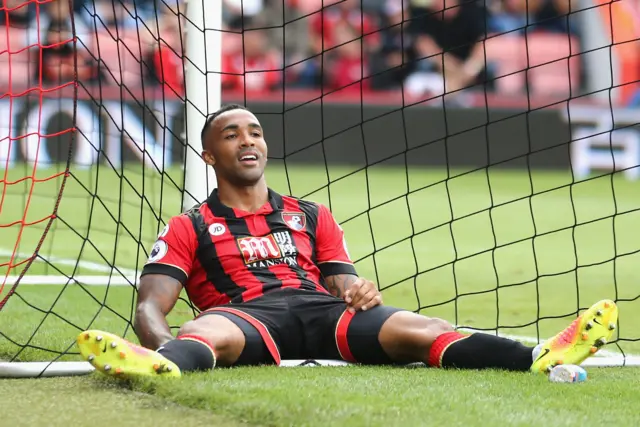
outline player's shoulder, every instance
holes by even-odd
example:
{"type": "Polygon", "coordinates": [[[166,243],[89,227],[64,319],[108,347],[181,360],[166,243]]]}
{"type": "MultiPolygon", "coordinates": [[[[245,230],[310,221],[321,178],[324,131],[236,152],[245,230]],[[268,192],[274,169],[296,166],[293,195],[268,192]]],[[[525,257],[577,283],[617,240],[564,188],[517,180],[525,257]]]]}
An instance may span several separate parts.
{"type": "Polygon", "coordinates": [[[189,230],[193,228],[193,219],[198,216],[202,216],[201,209],[203,205],[199,204],[169,218],[167,222],[166,228],[182,229],[184,231],[185,228],[189,230]]]}
{"type": "Polygon", "coordinates": [[[283,202],[286,210],[288,205],[292,205],[297,204],[300,209],[306,213],[312,213],[317,215],[318,211],[327,207],[323,205],[324,204],[314,201],[293,196],[282,195],[283,202]]]}

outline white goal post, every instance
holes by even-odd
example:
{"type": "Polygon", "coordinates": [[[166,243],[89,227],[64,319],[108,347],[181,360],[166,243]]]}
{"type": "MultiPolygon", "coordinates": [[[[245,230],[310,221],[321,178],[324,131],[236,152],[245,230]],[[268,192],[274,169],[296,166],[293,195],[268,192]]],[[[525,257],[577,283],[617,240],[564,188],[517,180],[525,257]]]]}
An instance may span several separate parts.
{"type": "Polygon", "coordinates": [[[183,210],[205,200],[216,185],[215,173],[203,161],[200,155],[201,151],[200,133],[207,116],[221,107],[222,37],[222,2],[207,0],[187,0],[185,32],[186,42],[185,78],[186,92],[186,125],[185,182],[183,202],[183,210]]]}

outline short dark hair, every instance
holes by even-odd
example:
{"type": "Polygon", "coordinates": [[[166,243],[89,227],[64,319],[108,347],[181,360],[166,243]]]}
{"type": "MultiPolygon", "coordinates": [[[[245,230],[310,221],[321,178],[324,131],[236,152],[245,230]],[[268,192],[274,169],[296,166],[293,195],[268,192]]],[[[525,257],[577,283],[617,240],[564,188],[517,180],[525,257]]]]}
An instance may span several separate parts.
{"type": "Polygon", "coordinates": [[[205,140],[206,134],[210,126],[217,117],[222,114],[226,112],[238,109],[249,111],[246,107],[238,104],[229,104],[222,106],[216,111],[208,116],[201,132],[201,140],[202,148],[205,149],[205,140]]]}

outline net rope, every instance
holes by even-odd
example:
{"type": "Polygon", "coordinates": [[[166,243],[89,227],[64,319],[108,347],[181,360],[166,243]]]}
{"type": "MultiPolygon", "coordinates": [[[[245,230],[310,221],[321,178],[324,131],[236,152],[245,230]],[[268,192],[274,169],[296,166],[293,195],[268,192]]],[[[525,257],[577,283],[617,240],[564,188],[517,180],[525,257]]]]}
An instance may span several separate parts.
{"type": "MultiPolygon", "coordinates": [[[[531,344],[552,335],[598,298],[612,298],[620,305],[621,315],[633,318],[640,290],[633,282],[632,266],[640,259],[633,219],[640,219],[640,205],[632,198],[638,184],[624,177],[638,166],[615,165],[614,140],[638,122],[618,124],[613,91],[635,86],[637,78],[591,92],[579,88],[574,60],[583,61],[592,51],[579,51],[570,38],[560,56],[543,61],[527,51],[534,43],[534,23],[484,39],[485,48],[511,32],[524,33],[524,68],[499,70],[489,82],[429,95],[408,94],[407,90],[371,91],[374,81],[426,60],[420,56],[377,71],[366,70],[363,61],[351,81],[332,82],[337,57],[356,43],[361,57],[373,40],[400,26],[401,46],[405,48],[404,29],[412,21],[403,10],[401,22],[369,28],[363,12],[354,20],[355,35],[342,42],[324,40],[331,5],[291,16],[283,0],[278,24],[246,27],[241,12],[239,25],[223,27],[223,47],[241,45],[239,71],[223,58],[223,100],[248,105],[263,123],[270,146],[268,177],[278,191],[327,203],[346,232],[357,269],[380,285],[386,303],[448,320],[461,328],[515,336],[531,344]],[[286,46],[275,63],[251,63],[248,39],[277,34],[283,47],[294,41],[288,27],[319,18],[323,47],[304,58],[286,56],[286,46]],[[569,158],[566,167],[572,168],[572,149],[578,141],[604,136],[610,142],[609,153],[615,168],[580,179],[573,173],[539,171],[540,159],[569,158]],[[561,110],[571,127],[576,106],[605,91],[610,99],[599,109],[612,117],[608,125],[577,136],[570,131],[543,145],[545,120],[535,116],[561,110]],[[252,89],[258,79],[268,81],[275,73],[286,81],[317,60],[322,81],[310,89],[292,90],[287,84],[259,97],[252,89]],[[534,93],[543,73],[553,67],[565,84],[540,97],[534,93]],[[516,125],[513,136],[527,152],[521,153],[494,142],[516,125]],[[499,91],[516,79],[523,79],[524,95],[509,97],[499,91]],[[478,139],[470,166],[459,160],[470,146],[464,138],[478,139]],[[469,112],[468,102],[478,114],[466,121],[460,118],[469,112]],[[394,136],[386,147],[376,133],[394,136]],[[514,173],[500,169],[513,164],[520,169],[514,173]],[[420,133],[425,127],[434,128],[425,139],[420,133]],[[441,163],[423,159],[435,155],[441,163]]],[[[183,211],[186,150],[198,150],[199,140],[186,145],[184,66],[169,68],[173,61],[197,63],[185,50],[186,6],[166,0],[147,10],[114,0],[112,18],[87,3],[77,9],[71,0],[4,3],[0,11],[5,16],[0,68],[9,74],[0,91],[0,109],[9,119],[0,136],[0,149],[4,167],[0,205],[0,232],[9,237],[0,244],[0,358],[8,361],[77,360],[74,338],[82,330],[99,327],[135,340],[132,328],[139,273],[157,236],[171,216],[183,211]],[[66,8],[70,28],[56,27],[67,36],[51,43],[43,22],[50,22],[53,7],[66,8]],[[12,11],[31,8],[37,24],[32,32],[11,28],[12,11]],[[55,52],[73,71],[54,76],[46,61],[55,52]],[[25,73],[37,78],[24,87],[25,73]]],[[[621,320],[618,341],[607,350],[622,355],[640,353],[640,337],[621,320]]],[[[197,312],[184,294],[169,318],[174,330],[197,312]]],[[[611,49],[639,39],[616,39],[612,17],[609,42],[600,49],[611,49]]],[[[588,8],[564,14],[567,24],[588,8]]],[[[596,0],[590,10],[614,7],[596,0]]],[[[208,112],[197,106],[203,121],[208,112]]]]}

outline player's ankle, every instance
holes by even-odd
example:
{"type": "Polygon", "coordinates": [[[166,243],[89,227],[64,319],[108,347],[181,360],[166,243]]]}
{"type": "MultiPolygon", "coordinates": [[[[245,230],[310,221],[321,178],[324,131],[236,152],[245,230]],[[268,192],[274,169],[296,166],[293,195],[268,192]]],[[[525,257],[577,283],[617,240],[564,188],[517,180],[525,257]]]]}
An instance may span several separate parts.
{"type": "Polygon", "coordinates": [[[534,347],[532,351],[532,360],[535,361],[538,357],[542,349],[543,345],[543,343],[540,343],[534,347]]]}
{"type": "Polygon", "coordinates": [[[185,335],[168,342],[156,351],[170,361],[177,365],[181,372],[210,370],[214,368],[216,364],[216,358],[213,346],[201,337],[193,335],[185,335]]]}

